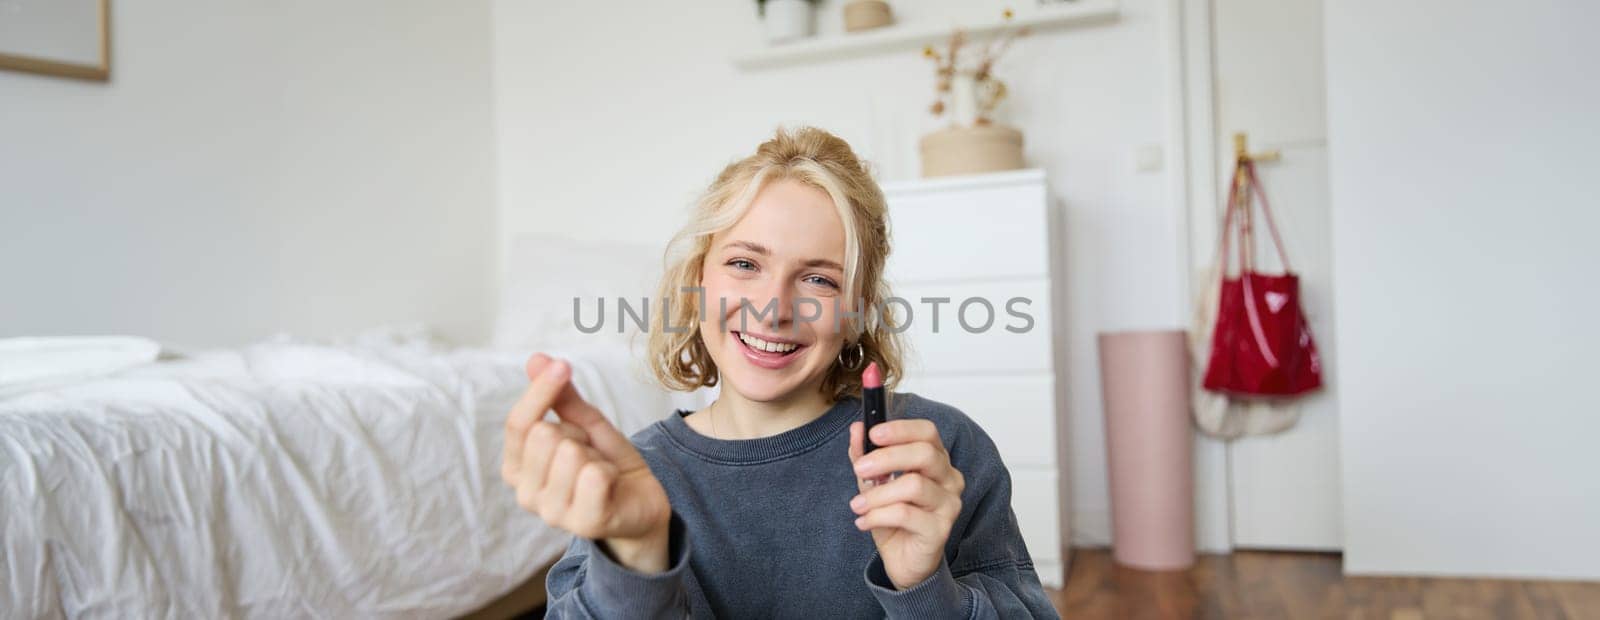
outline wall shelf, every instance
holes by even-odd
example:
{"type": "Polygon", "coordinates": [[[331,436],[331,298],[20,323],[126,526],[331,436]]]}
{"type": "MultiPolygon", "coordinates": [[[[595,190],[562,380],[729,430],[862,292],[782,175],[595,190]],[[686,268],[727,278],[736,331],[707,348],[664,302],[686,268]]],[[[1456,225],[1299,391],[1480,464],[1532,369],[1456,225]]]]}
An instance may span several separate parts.
{"type": "MultiPolygon", "coordinates": [[[[913,50],[925,45],[943,43],[957,24],[905,23],[857,33],[841,33],[759,48],[735,55],[732,62],[740,69],[752,70],[836,60],[895,51],[913,50]]],[[[1014,18],[1008,21],[997,16],[983,20],[958,24],[971,36],[982,37],[1011,26],[1025,25],[1035,32],[1063,27],[1116,21],[1119,13],[1119,0],[1075,0],[1064,4],[1016,8],[1014,18]]]]}

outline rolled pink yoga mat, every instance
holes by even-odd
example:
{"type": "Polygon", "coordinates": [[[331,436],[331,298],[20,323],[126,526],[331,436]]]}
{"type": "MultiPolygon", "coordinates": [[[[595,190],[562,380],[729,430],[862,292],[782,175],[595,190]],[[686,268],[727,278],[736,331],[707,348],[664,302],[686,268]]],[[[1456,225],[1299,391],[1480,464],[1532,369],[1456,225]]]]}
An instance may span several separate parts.
{"type": "Polygon", "coordinates": [[[1171,570],[1187,568],[1194,563],[1192,437],[1189,415],[1189,373],[1185,331],[1166,331],[1101,333],[1099,344],[1111,495],[1113,554],[1117,563],[1144,570],[1171,570]]]}

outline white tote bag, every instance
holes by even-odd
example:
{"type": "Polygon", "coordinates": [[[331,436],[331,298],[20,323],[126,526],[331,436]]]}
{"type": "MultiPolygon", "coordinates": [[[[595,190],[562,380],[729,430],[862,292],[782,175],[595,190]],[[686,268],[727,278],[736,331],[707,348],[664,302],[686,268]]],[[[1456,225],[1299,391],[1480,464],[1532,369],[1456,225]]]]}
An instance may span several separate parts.
{"type": "Polygon", "coordinates": [[[1221,261],[1213,261],[1212,265],[1197,282],[1204,282],[1194,304],[1195,311],[1189,335],[1191,404],[1196,425],[1203,433],[1216,438],[1227,440],[1249,435],[1267,435],[1284,431],[1296,424],[1300,415],[1298,399],[1233,399],[1223,394],[1205,390],[1202,385],[1212,346],[1213,335],[1220,298],[1217,273],[1221,261]]]}

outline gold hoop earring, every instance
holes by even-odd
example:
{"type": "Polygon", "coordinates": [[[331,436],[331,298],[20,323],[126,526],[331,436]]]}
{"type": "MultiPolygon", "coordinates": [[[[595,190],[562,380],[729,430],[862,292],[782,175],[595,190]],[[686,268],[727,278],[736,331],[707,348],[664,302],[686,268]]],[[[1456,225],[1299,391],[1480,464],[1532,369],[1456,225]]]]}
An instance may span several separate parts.
{"type": "Polygon", "coordinates": [[[864,345],[858,340],[855,349],[857,352],[852,363],[845,362],[845,353],[849,347],[842,348],[838,357],[838,363],[847,370],[860,370],[865,361],[864,345]]]}

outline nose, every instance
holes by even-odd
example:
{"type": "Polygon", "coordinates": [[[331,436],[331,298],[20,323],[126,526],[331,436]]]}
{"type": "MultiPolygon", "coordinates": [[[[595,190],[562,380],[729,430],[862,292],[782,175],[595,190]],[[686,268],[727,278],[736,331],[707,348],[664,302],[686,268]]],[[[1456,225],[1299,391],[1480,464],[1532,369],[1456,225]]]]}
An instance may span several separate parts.
{"type": "Polygon", "coordinates": [[[760,290],[756,299],[751,300],[756,315],[750,318],[759,319],[760,324],[769,334],[773,334],[792,325],[794,318],[794,301],[796,293],[795,287],[786,279],[772,278],[760,290]]]}

